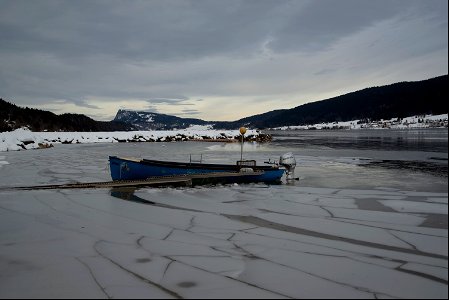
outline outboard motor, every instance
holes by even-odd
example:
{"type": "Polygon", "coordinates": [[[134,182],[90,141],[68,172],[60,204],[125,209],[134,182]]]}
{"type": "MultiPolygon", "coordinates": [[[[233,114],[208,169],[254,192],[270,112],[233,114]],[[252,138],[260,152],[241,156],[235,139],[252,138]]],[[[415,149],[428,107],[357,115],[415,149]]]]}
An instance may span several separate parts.
{"type": "Polygon", "coordinates": [[[296,165],[296,160],[292,153],[290,152],[285,154],[284,154],[280,157],[279,164],[286,168],[286,179],[289,180],[294,180],[295,178],[294,173],[296,165]]]}

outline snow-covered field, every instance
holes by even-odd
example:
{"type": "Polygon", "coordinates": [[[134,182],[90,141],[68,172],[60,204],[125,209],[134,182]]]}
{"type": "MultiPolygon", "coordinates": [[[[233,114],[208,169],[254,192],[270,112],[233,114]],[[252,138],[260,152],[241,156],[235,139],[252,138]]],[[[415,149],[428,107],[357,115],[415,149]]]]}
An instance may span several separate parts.
{"type": "MultiPolygon", "coordinates": [[[[448,280],[447,179],[413,171],[367,168],[351,157],[323,156],[316,150],[314,156],[301,155],[300,149],[252,144],[245,145],[245,157],[253,157],[259,162],[292,150],[298,158],[297,176],[301,179],[294,184],[269,186],[260,184],[196,187],[198,188],[63,190],[46,191],[3,189],[6,187],[110,180],[107,167],[107,155],[124,155],[183,160],[191,153],[203,153],[208,162],[232,161],[239,158],[239,144],[188,143],[123,143],[60,145],[41,151],[11,151],[0,154],[0,298],[439,298],[446,299],[448,295],[448,280]]],[[[364,152],[367,157],[373,152],[364,152]]]]}
{"type": "Polygon", "coordinates": [[[274,128],[272,130],[290,130],[331,129],[403,129],[432,128],[448,128],[448,114],[442,114],[440,115],[433,115],[413,116],[405,118],[394,118],[387,120],[373,121],[365,122],[367,121],[358,120],[342,122],[322,123],[310,125],[285,126],[274,128]]]}
{"type": "MultiPolygon", "coordinates": [[[[0,132],[0,151],[9,151],[35,149],[63,143],[67,144],[102,143],[133,142],[153,142],[199,140],[204,140],[208,139],[213,140],[230,140],[234,139],[240,135],[239,130],[212,130],[208,127],[204,126],[193,126],[187,129],[174,131],[141,131],[119,132],[32,132],[27,129],[22,128],[11,132],[0,132]]],[[[248,130],[245,137],[257,136],[259,133],[255,130],[248,130]]]]}

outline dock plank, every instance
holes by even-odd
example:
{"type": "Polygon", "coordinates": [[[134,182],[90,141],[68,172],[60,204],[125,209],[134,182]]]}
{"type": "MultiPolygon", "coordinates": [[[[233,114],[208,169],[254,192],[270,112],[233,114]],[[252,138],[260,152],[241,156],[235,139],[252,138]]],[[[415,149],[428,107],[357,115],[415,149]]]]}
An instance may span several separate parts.
{"type": "Polygon", "coordinates": [[[263,174],[263,171],[258,171],[256,172],[218,172],[197,174],[151,177],[144,180],[122,180],[102,182],[75,183],[31,186],[9,187],[2,187],[0,190],[14,189],[17,190],[40,190],[63,189],[78,189],[101,188],[128,187],[141,187],[146,186],[150,187],[173,186],[189,186],[213,183],[216,183],[230,178],[252,176],[257,176],[263,174]]]}

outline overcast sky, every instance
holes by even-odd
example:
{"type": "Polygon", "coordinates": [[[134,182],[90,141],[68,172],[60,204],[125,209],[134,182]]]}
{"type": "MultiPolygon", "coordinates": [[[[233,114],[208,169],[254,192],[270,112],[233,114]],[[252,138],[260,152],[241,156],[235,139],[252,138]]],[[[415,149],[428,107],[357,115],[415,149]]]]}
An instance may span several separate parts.
{"type": "Polygon", "coordinates": [[[423,80],[448,73],[448,0],[353,0],[235,1],[231,0],[95,1],[45,1],[0,0],[0,97],[15,104],[49,110],[59,114],[67,112],[82,113],[98,120],[112,120],[119,108],[150,111],[209,120],[233,120],[275,109],[290,108],[309,102],[325,99],[368,87],[403,81],[423,80]]]}

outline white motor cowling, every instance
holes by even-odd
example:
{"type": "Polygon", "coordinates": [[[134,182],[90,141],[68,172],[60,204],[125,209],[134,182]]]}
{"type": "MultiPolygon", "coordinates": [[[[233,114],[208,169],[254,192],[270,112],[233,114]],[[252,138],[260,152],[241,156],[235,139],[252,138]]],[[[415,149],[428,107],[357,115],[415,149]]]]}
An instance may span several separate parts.
{"type": "Polygon", "coordinates": [[[294,180],[295,178],[294,173],[296,165],[296,160],[292,153],[290,152],[285,154],[284,154],[280,157],[279,164],[286,168],[286,179],[289,180],[294,180]]]}

